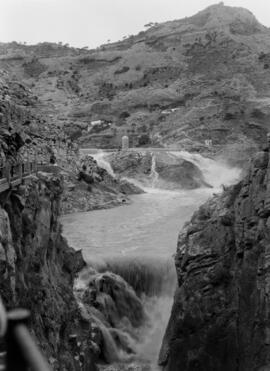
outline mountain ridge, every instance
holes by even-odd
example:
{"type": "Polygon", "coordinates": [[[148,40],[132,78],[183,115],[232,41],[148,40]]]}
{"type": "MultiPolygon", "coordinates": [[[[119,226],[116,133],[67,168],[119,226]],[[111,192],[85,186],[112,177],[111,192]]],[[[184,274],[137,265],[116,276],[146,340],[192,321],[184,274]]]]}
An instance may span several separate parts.
{"type": "Polygon", "coordinates": [[[71,139],[84,146],[96,146],[101,148],[118,147],[122,134],[128,134],[136,145],[142,136],[145,140],[145,145],[178,146],[182,149],[200,152],[207,155],[219,155],[233,161],[230,157],[241,156],[245,158],[247,153],[255,151],[265,139],[270,112],[270,78],[268,69],[270,65],[270,30],[259,23],[251,12],[243,8],[228,7],[220,3],[211,6],[188,18],[156,24],[134,36],[90,50],[71,48],[67,45],[44,43],[33,46],[14,44],[0,44],[0,69],[5,69],[10,75],[30,88],[40,101],[39,109],[49,121],[57,122],[71,139]],[[95,120],[103,120],[113,125],[97,130],[88,130],[88,125],[95,120]],[[208,148],[205,144],[205,139],[213,141],[213,148],[208,148]]]}

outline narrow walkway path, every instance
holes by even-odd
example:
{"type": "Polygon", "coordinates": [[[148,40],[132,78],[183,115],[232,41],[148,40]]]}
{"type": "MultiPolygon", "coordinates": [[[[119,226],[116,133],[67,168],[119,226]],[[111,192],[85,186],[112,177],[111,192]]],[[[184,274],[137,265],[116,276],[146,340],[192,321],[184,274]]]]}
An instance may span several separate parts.
{"type": "Polygon", "coordinates": [[[40,164],[35,161],[31,161],[33,162],[25,162],[19,163],[12,165],[8,163],[6,163],[0,167],[0,193],[1,193],[22,183],[26,178],[40,170],[42,165],[44,165],[45,164],[40,164]]]}

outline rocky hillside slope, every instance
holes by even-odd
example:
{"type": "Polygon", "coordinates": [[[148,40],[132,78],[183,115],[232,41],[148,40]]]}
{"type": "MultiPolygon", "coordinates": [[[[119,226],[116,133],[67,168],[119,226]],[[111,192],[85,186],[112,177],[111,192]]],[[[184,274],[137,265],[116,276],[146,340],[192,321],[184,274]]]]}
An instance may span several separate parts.
{"type": "Polygon", "coordinates": [[[178,279],[178,283],[171,315],[160,354],[160,362],[167,371],[183,370],[240,371],[268,370],[270,366],[269,349],[269,286],[270,206],[270,153],[268,147],[256,155],[246,178],[236,185],[228,189],[220,196],[215,197],[199,208],[190,221],[180,233],[175,261],[178,279]]]}
{"type": "Polygon", "coordinates": [[[267,131],[270,111],[270,31],[259,23],[247,9],[229,7],[221,3],[209,7],[191,17],[159,24],[153,24],[144,31],[115,43],[104,45],[94,50],[77,49],[66,46],[46,43],[33,46],[22,45],[16,43],[0,44],[0,68],[10,73],[13,79],[22,82],[40,99],[39,111],[45,113],[50,122],[64,127],[66,133],[73,138],[79,138],[80,143],[105,147],[118,146],[121,135],[125,132],[129,134],[134,144],[173,145],[190,150],[219,153],[231,158],[246,151],[251,152],[263,140],[267,131]],[[99,119],[104,120],[105,125],[87,130],[88,122],[99,119]],[[206,139],[212,139],[213,148],[209,150],[205,145],[206,139]]]}
{"type": "Polygon", "coordinates": [[[64,190],[61,201],[61,210],[62,214],[110,208],[116,206],[127,204],[131,202],[129,195],[142,193],[145,191],[117,175],[111,174],[105,169],[99,166],[97,162],[92,156],[88,155],[80,158],[80,166],[76,169],[72,169],[72,171],[66,171],[56,166],[47,166],[48,171],[52,171],[59,175],[63,175],[64,179],[64,190]]]}

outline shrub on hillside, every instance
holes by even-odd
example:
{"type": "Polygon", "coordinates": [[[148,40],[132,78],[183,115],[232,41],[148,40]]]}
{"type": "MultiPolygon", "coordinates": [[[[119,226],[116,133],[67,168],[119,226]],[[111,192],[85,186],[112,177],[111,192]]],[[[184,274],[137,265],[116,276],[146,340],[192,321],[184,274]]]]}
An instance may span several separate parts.
{"type": "Polygon", "coordinates": [[[122,68],[115,71],[114,74],[121,74],[126,72],[129,71],[130,68],[127,66],[123,66],[122,68]]]}
{"type": "Polygon", "coordinates": [[[146,145],[150,143],[150,138],[148,134],[143,134],[139,136],[138,141],[139,146],[141,146],[146,145]]]}

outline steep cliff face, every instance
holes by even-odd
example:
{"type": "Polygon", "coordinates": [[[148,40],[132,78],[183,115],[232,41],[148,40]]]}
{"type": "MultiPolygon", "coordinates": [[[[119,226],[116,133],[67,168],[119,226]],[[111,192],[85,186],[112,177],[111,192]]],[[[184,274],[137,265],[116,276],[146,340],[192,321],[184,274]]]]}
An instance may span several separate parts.
{"type": "Polygon", "coordinates": [[[18,306],[30,309],[31,313],[31,329],[41,347],[55,370],[78,370],[84,367],[91,369],[92,352],[89,338],[89,324],[84,323],[78,309],[76,301],[73,295],[73,281],[75,273],[85,265],[80,252],[76,252],[69,247],[61,235],[61,226],[58,219],[59,215],[60,197],[63,188],[62,179],[51,174],[39,172],[37,176],[33,176],[17,190],[10,191],[0,194],[0,272],[1,276],[0,289],[0,294],[8,308],[18,306]]]}
{"type": "Polygon", "coordinates": [[[160,354],[160,362],[167,371],[205,370],[210,371],[249,371],[270,369],[270,336],[269,293],[270,285],[269,257],[270,239],[270,162],[268,148],[256,155],[246,178],[238,184],[227,190],[220,196],[216,196],[200,207],[180,234],[175,262],[177,271],[178,283],[171,315],[160,354]]]}

